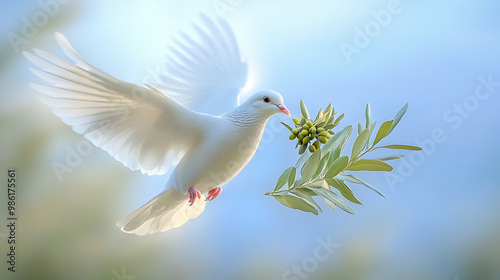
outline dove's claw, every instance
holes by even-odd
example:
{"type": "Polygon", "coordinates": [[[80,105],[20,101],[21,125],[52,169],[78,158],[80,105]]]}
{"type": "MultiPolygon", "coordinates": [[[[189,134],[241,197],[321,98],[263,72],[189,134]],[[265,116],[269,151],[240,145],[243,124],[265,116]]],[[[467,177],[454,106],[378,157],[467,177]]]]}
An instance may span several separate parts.
{"type": "Polygon", "coordinates": [[[193,187],[190,187],[190,189],[188,191],[190,197],[188,202],[190,207],[191,206],[192,206],[195,201],[198,197],[199,200],[201,198],[201,194],[198,190],[193,187]]]}
{"type": "Polygon", "coordinates": [[[207,197],[206,200],[211,201],[219,196],[222,190],[222,188],[221,187],[217,187],[211,190],[207,193],[207,197]]]}

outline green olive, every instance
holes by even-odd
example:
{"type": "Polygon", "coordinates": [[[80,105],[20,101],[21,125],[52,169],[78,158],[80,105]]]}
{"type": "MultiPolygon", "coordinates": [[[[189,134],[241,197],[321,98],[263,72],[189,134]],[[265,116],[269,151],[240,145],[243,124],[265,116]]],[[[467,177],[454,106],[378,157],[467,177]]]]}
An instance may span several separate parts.
{"type": "Polygon", "coordinates": [[[301,134],[304,136],[306,136],[310,133],[306,130],[302,130],[301,134]]]}
{"type": "Polygon", "coordinates": [[[325,132],[325,129],[321,127],[319,128],[318,128],[316,132],[319,133],[323,132],[324,130],[325,132]]]}
{"type": "Polygon", "coordinates": [[[306,124],[310,127],[313,127],[313,123],[310,121],[309,120],[306,124]]]}
{"type": "Polygon", "coordinates": [[[294,128],[294,130],[293,128],[291,132],[296,135],[297,133],[298,135],[299,131],[297,128],[294,128]]]}
{"type": "Polygon", "coordinates": [[[294,140],[297,136],[294,134],[290,134],[289,137],[290,140],[294,140]]]}
{"type": "Polygon", "coordinates": [[[327,137],[323,136],[319,136],[318,138],[321,143],[326,144],[328,140],[327,141],[327,137]]]}
{"type": "Polygon", "coordinates": [[[296,118],[294,118],[292,119],[295,124],[299,124],[301,122],[296,118]]]}
{"type": "Polygon", "coordinates": [[[321,148],[320,147],[320,142],[316,141],[313,143],[313,146],[317,149],[321,148]]]}
{"type": "Polygon", "coordinates": [[[332,136],[329,134],[328,134],[325,136],[329,139],[331,139],[332,136]]]}
{"type": "Polygon", "coordinates": [[[305,144],[308,144],[310,141],[310,137],[309,136],[305,136],[302,141],[304,145],[305,144]]]}
{"type": "Polygon", "coordinates": [[[299,133],[297,136],[298,139],[301,140],[305,137],[304,136],[302,133],[299,133]]]}
{"type": "Polygon", "coordinates": [[[314,131],[314,134],[317,130],[316,127],[312,126],[309,130],[312,134],[314,131]]]}
{"type": "Polygon", "coordinates": [[[319,133],[320,136],[324,136],[327,137],[328,133],[329,132],[323,131],[319,133]]]}
{"type": "Polygon", "coordinates": [[[311,138],[315,138],[317,136],[316,133],[311,133],[311,138]]]}
{"type": "Polygon", "coordinates": [[[316,149],[315,146],[309,146],[309,151],[312,153],[314,153],[316,149]]]}
{"type": "Polygon", "coordinates": [[[309,128],[310,128],[307,124],[303,126],[303,130],[309,130],[309,128]]]}

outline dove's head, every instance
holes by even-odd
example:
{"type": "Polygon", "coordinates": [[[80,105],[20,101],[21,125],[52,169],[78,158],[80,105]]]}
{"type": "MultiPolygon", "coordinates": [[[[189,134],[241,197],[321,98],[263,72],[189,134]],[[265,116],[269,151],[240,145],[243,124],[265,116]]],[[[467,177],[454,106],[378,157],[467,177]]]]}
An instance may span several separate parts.
{"type": "Polygon", "coordinates": [[[284,104],[282,96],[278,93],[274,91],[270,90],[261,90],[250,97],[245,103],[249,106],[254,110],[261,116],[268,118],[275,114],[280,113],[284,113],[290,116],[290,112],[289,111],[284,104]]]}

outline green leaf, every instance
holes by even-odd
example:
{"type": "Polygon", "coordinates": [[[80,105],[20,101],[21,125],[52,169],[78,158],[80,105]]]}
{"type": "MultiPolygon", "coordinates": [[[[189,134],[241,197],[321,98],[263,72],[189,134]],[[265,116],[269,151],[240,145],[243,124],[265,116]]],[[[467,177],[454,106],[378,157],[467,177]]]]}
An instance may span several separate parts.
{"type": "Polygon", "coordinates": [[[341,157],[340,157],[336,160],[333,163],[329,168],[325,175],[325,178],[331,178],[337,175],[342,171],[345,170],[346,167],[348,163],[349,159],[347,156],[343,156],[341,157]]]}
{"type": "Polygon", "coordinates": [[[423,150],[419,147],[407,145],[388,145],[386,146],[376,147],[379,148],[397,149],[409,150],[418,151],[423,150]]]}
{"type": "Polygon", "coordinates": [[[358,123],[358,134],[362,134],[360,133],[363,132],[364,128],[365,129],[361,123],[358,123]]]}
{"type": "Polygon", "coordinates": [[[392,123],[390,128],[387,134],[390,134],[400,121],[403,116],[406,112],[408,107],[408,103],[404,105],[402,109],[398,112],[393,120],[393,123],[392,123]]]}
{"type": "Polygon", "coordinates": [[[351,160],[355,160],[366,145],[369,139],[370,134],[369,133],[369,127],[361,132],[356,139],[353,145],[351,156],[351,160]]]}
{"type": "Polygon", "coordinates": [[[292,169],[296,169],[294,167],[290,167],[286,169],[280,176],[273,191],[275,192],[279,190],[287,183],[290,173],[292,169]]]}
{"type": "Polygon", "coordinates": [[[308,202],[302,198],[290,195],[274,195],[274,198],[283,205],[292,209],[297,209],[302,211],[314,213],[316,215],[318,215],[318,210],[312,205],[308,202]]]}
{"type": "Polygon", "coordinates": [[[318,149],[312,154],[304,165],[301,170],[301,177],[302,182],[306,182],[310,180],[316,171],[321,158],[321,150],[318,149]]]}
{"type": "Polygon", "coordinates": [[[309,157],[309,156],[306,152],[306,154],[301,155],[297,161],[295,166],[297,170],[303,169],[302,168],[303,166],[309,157]]]}
{"type": "Polygon", "coordinates": [[[328,124],[328,123],[324,126],[325,130],[330,130],[334,128],[336,126],[332,124],[328,124]]]}
{"type": "Polygon", "coordinates": [[[293,191],[299,190],[303,192],[305,192],[310,196],[316,196],[318,195],[314,192],[306,188],[306,186],[313,186],[319,184],[317,183],[321,183],[321,185],[323,181],[318,181],[318,182],[307,184],[306,184],[303,186],[298,187],[293,189],[293,191]]]}
{"type": "MultiPolygon", "coordinates": [[[[368,138],[370,139],[375,127],[377,123],[377,121],[376,121],[372,123],[369,128],[369,134],[368,138]]],[[[369,147],[369,139],[367,142],[366,148],[368,149],[369,147]]]]}
{"type": "Polygon", "coordinates": [[[339,158],[341,153],[341,148],[343,147],[338,146],[333,152],[331,155],[327,166],[332,166],[330,165],[334,163],[333,162],[339,158]]]}
{"type": "Polygon", "coordinates": [[[315,119],[315,122],[317,122],[321,119],[323,118],[324,114],[322,110],[321,108],[317,115],[315,119]]]}
{"type": "Polygon", "coordinates": [[[351,165],[346,168],[346,170],[359,171],[390,171],[394,168],[388,164],[382,161],[374,159],[360,159],[356,161],[351,163],[351,165]]]}
{"type": "Polygon", "coordinates": [[[332,104],[330,103],[326,108],[324,112],[324,114],[329,116],[331,112],[332,104]]]}
{"type": "Polygon", "coordinates": [[[301,198],[305,200],[310,204],[312,205],[318,210],[322,212],[321,208],[320,207],[314,200],[312,197],[312,196],[317,194],[313,192],[306,188],[297,188],[291,191],[291,192],[301,198]]]}
{"type": "Polygon", "coordinates": [[[328,151],[321,159],[319,165],[318,163],[318,167],[316,171],[312,177],[314,179],[318,177],[325,168],[329,160],[330,155],[330,151],[328,151]]]}
{"type": "Polygon", "coordinates": [[[363,205],[354,195],[351,189],[341,180],[334,178],[327,178],[326,181],[330,186],[334,187],[339,190],[344,197],[350,201],[357,204],[363,205]]]}
{"type": "Polygon", "coordinates": [[[333,124],[334,124],[334,127],[338,125],[345,115],[343,114],[345,113],[342,114],[337,118],[333,124]]]}
{"type": "Polygon", "coordinates": [[[295,181],[296,173],[296,169],[295,167],[291,167],[292,169],[290,171],[288,178],[288,186],[290,189],[293,185],[295,181]]]}
{"type": "Polygon", "coordinates": [[[331,139],[329,139],[327,143],[324,145],[322,149],[327,150],[333,150],[339,146],[341,146],[341,151],[345,144],[346,144],[348,139],[352,132],[352,126],[349,125],[340,131],[334,134],[331,139]]]}
{"type": "Polygon", "coordinates": [[[290,126],[283,122],[280,123],[283,124],[291,133],[292,129],[290,126]]]}
{"type": "MultiPolygon", "coordinates": [[[[323,180],[321,181],[314,183],[316,184],[311,184],[309,188],[304,188],[302,189],[307,189],[308,191],[313,193],[317,196],[318,194],[310,189],[310,187],[314,187],[326,189],[326,190],[330,191],[330,188],[327,183],[323,180]]],[[[332,209],[334,210],[336,209],[336,205],[330,199],[326,199],[322,197],[323,201],[332,209]]]]}
{"type": "Polygon", "coordinates": [[[369,103],[367,103],[365,110],[365,117],[366,121],[365,124],[365,128],[370,128],[371,124],[371,109],[369,103]]]}
{"type": "Polygon", "coordinates": [[[356,214],[356,212],[344,201],[336,194],[330,190],[328,190],[324,188],[310,188],[311,190],[315,192],[319,195],[326,201],[328,200],[340,208],[348,213],[352,214],[356,214]]]}
{"type": "Polygon", "coordinates": [[[303,153],[305,152],[307,148],[307,144],[302,144],[300,148],[299,149],[299,155],[305,154],[303,153]]]}
{"type": "Polygon", "coordinates": [[[344,180],[352,183],[361,184],[374,191],[381,196],[385,198],[387,198],[383,193],[376,188],[372,186],[366,182],[350,174],[348,175],[339,175],[340,178],[344,179],[344,180]]]}
{"type": "Polygon", "coordinates": [[[376,158],[376,160],[385,161],[393,160],[402,158],[403,156],[404,158],[404,155],[398,154],[399,155],[394,155],[386,156],[378,158],[376,158]]]}
{"type": "Polygon", "coordinates": [[[393,121],[391,120],[383,123],[380,127],[374,140],[373,145],[375,145],[388,135],[388,132],[391,126],[393,121]]]}
{"type": "Polygon", "coordinates": [[[307,109],[304,102],[303,101],[302,99],[300,102],[300,107],[302,116],[306,119],[310,119],[310,117],[307,109]]]}

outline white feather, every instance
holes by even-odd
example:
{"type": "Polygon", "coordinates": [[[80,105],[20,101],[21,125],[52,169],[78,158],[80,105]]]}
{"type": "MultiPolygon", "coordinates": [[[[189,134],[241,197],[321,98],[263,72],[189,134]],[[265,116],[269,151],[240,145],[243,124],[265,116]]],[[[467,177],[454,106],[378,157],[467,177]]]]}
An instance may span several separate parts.
{"type": "Polygon", "coordinates": [[[171,97],[195,111],[219,115],[238,106],[238,97],[247,80],[248,72],[247,63],[243,61],[240,55],[235,37],[227,22],[223,19],[212,20],[205,15],[200,15],[202,25],[193,25],[196,34],[192,37],[180,32],[180,39],[175,40],[175,45],[170,46],[163,72],[158,73],[158,79],[152,83],[171,97]]]}

